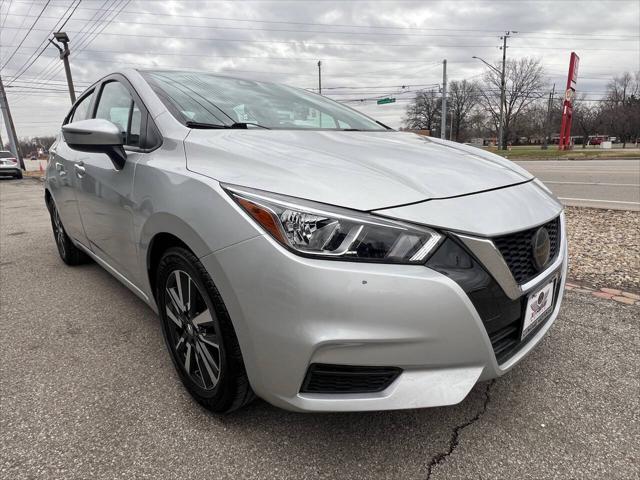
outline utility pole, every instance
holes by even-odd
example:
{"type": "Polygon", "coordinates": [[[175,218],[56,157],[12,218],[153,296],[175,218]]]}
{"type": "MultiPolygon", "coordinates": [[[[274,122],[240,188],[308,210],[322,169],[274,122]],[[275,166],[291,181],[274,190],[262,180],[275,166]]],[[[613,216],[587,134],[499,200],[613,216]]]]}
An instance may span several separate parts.
{"type": "Polygon", "coordinates": [[[450,113],[451,118],[450,129],[449,140],[452,141],[453,141],[453,133],[454,117],[454,113],[453,109],[449,109],[451,110],[450,113]]]}
{"type": "Polygon", "coordinates": [[[504,117],[504,108],[506,91],[505,86],[506,60],[507,41],[512,33],[518,33],[515,31],[507,31],[503,37],[500,38],[503,40],[503,45],[501,48],[503,52],[502,66],[501,77],[501,90],[500,113],[499,138],[498,145],[498,150],[505,150],[504,139],[504,126],[505,122],[504,117]]]}
{"type": "Polygon", "coordinates": [[[555,90],[555,84],[554,82],[552,90],[549,95],[548,104],[547,114],[545,123],[544,134],[544,138],[542,148],[544,150],[548,149],[549,137],[549,126],[551,122],[551,111],[554,98],[555,90]]]}
{"type": "Polygon", "coordinates": [[[447,74],[446,70],[447,64],[446,58],[443,62],[443,81],[442,96],[441,119],[441,132],[440,139],[446,139],[446,134],[447,112],[447,74]]]}
{"type": "Polygon", "coordinates": [[[320,61],[319,60],[317,64],[318,68],[318,90],[320,95],[322,95],[322,91],[321,72],[321,68],[322,62],[320,61]]]}
{"type": "Polygon", "coordinates": [[[72,105],[75,103],[76,99],[71,72],[70,70],[69,59],[70,51],[68,45],[70,41],[68,35],[64,32],[55,32],[54,35],[55,40],[63,44],[64,49],[52,41],[54,40],[49,39],[49,42],[53,45],[58,49],[60,58],[63,60],[66,77],[71,101],[72,105]]]}
{"type": "Polygon", "coordinates": [[[25,171],[25,165],[19,150],[19,146],[12,117],[10,112],[5,90],[4,86],[0,75],[0,108],[2,111],[3,119],[6,127],[9,140],[10,149],[14,156],[18,159],[21,169],[25,171]]]}

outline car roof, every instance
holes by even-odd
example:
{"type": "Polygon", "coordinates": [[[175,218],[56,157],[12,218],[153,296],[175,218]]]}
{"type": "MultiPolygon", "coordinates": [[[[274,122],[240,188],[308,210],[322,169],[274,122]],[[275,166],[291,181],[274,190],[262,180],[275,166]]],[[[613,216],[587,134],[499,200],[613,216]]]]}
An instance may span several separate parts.
{"type": "Polygon", "coordinates": [[[221,78],[234,80],[249,81],[258,83],[271,84],[278,83],[266,80],[259,80],[251,78],[230,75],[226,75],[208,71],[200,70],[155,68],[136,68],[135,71],[141,74],[148,73],[168,73],[191,74],[198,74],[221,78]]]}

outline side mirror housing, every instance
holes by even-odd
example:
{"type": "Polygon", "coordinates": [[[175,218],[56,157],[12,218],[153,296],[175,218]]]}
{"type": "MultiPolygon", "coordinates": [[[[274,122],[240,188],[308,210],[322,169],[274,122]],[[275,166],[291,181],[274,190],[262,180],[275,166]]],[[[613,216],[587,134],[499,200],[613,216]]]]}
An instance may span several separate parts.
{"type": "Polygon", "coordinates": [[[120,128],[110,121],[103,119],[90,119],[70,123],[62,127],[62,133],[66,143],[72,149],[85,152],[104,153],[109,156],[115,168],[119,170],[123,168],[126,160],[126,153],[123,147],[123,137],[120,128]]]}

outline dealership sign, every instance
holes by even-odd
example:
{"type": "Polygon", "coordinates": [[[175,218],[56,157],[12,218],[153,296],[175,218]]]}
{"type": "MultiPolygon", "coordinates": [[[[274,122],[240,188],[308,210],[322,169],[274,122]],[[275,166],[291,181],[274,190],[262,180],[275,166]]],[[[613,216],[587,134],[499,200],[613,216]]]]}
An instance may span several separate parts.
{"type": "Polygon", "coordinates": [[[579,64],[579,56],[574,52],[571,53],[569,68],[567,83],[563,105],[561,126],[560,131],[559,149],[563,150],[571,148],[571,139],[572,109],[572,101],[575,95],[579,64]]]}

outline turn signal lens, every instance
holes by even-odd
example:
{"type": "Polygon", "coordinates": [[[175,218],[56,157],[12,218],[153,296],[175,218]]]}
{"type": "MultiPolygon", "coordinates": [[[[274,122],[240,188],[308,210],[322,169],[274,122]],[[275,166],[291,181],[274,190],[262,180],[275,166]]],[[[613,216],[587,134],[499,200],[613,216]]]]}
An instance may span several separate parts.
{"type": "Polygon", "coordinates": [[[276,215],[263,206],[256,204],[246,198],[237,197],[236,199],[239,204],[264,228],[277,240],[282,243],[286,242],[282,232],[278,226],[276,215]]]}

